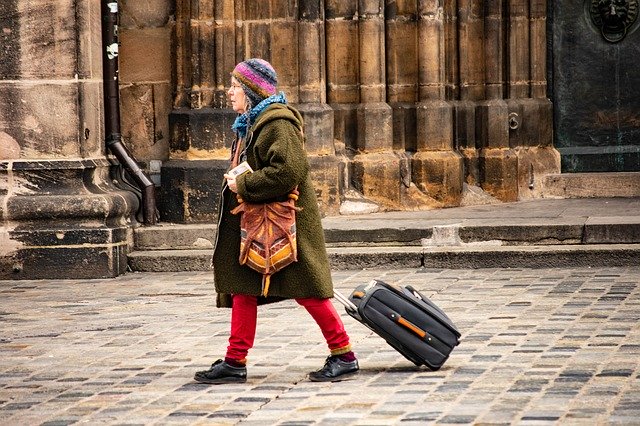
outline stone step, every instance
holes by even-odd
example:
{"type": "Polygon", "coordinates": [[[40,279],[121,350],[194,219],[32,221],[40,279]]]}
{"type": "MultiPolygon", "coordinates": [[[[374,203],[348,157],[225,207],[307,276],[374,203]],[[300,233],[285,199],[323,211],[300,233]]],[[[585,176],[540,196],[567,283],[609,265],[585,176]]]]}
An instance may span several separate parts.
{"type": "MultiPolygon", "coordinates": [[[[325,226],[325,239],[329,246],[361,246],[380,245],[435,246],[488,241],[499,242],[503,245],[579,244],[640,243],[640,216],[614,216],[608,217],[525,218],[506,219],[432,219],[428,220],[410,219],[399,219],[382,221],[365,219],[327,219],[325,226]]],[[[155,226],[137,228],[134,233],[136,250],[187,250],[210,249],[215,235],[215,225],[181,224],[162,224],[155,226]]]]}
{"type": "MultiPolygon", "coordinates": [[[[407,246],[347,247],[327,247],[332,269],[345,270],[386,267],[391,268],[482,268],[528,268],[573,267],[640,266],[640,244],[589,244],[506,246],[494,244],[463,244],[458,246],[439,246],[429,247],[407,246]]],[[[137,251],[129,255],[129,265],[131,270],[139,272],[158,272],[203,271],[210,270],[212,251],[208,250],[193,250],[169,250],[137,251]]]]}

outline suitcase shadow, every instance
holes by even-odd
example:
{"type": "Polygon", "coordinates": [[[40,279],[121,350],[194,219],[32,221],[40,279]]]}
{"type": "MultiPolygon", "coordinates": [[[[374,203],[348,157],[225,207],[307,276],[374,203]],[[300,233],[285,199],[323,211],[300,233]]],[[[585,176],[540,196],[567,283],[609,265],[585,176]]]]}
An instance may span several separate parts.
{"type": "Polygon", "coordinates": [[[360,364],[359,375],[376,375],[382,373],[428,373],[437,374],[442,372],[448,368],[444,367],[437,371],[434,371],[425,366],[417,366],[409,364],[400,366],[386,367],[368,366],[360,364]]]}

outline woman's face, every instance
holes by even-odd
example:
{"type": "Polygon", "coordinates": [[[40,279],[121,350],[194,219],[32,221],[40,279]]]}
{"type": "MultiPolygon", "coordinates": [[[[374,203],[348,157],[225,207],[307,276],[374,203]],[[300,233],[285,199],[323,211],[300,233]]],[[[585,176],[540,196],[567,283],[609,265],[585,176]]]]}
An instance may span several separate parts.
{"type": "Polygon", "coordinates": [[[236,113],[242,114],[246,112],[247,108],[248,101],[246,96],[242,88],[237,80],[233,76],[231,79],[231,85],[227,93],[233,109],[236,113]]]}

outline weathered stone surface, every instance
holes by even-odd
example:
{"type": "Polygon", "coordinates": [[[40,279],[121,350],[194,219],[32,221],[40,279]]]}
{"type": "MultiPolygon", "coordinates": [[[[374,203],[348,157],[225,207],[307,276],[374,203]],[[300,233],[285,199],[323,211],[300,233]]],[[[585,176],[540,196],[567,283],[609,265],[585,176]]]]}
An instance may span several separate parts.
{"type": "Polygon", "coordinates": [[[462,0],[458,2],[458,23],[460,78],[460,98],[463,100],[479,100],[484,99],[485,92],[484,41],[483,33],[484,27],[483,4],[473,0],[462,0]]]}
{"type": "Polygon", "coordinates": [[[171,68],[172,64],[171,57],[171,28],[163,27],[161,28],[134,28],[122,29],[119,33],[120,48],[119,63],[119,78],[122,85],[133,83],[169,82],[171,78],[171,68]]]}
{"type": "Polygon", "coordinates": [[[199,160],[195,161],[181,160],[170,160],[164,163],[161,172],[161,185],[158,204],[162,221],[173,223],[215,223],[217,219],[217,207],[224,174],[228,167],[228,160],[199,160]]]}
{"type": "Polygon", "coordinates": [[[133,244],[131,227],[139,202],[132,192],[119,190],[111,180],[113,166],[106,160],[14,161],[0,168],[0,181],[12,182],[10,186],[0,192],[0,203],[3,207],[0,234],[0,279],[77,278],[113,277],[126,271],[126,256],[133,244]]]}
{"type": "Polygon", "coordinates": [[[481,188],[502,201],[514,201],[518,199],[518,175],[517,173],[518,159],[513,150],[506,148],[484,148],[480,150],[479,156],[480,174],[482,177],[481,188]]]}
{"type": "Polygon", "coordinates": [[[506,48],[504,43],[505,37],[503,29],[505,24],[504,19],[506,14],[504,10],[507,6],[503,1],[487,1],[485,5],[484,34],[485,68],[486,75],[485,80],[486,81],[485,94],[487,99],[502,99],[505,92],[505,77],[504,73],[505,65],[505,53],[506,48]]]}
{"type": "Polygon", "coordinates": [[[166,84],[138,84],[122,87],[120,91],[121,109],[128,112],[122,115],[121,124],[123,141],[136,158],[141,161],[154,159],[165,160],[169,155],[169,148],[168,115],[170,111],[170,85],[166,84]]]}
{"type": "Polygon", "coordinates": [[[387,208],[397,209],[400,201],[400,191],[401,179],[399,163],[399,158],[391,152],[379,152],[377,153],[364,153],[356,155],[351,162],[350,184],[367,198],[378,203],[387,208]]]}
{"type": "Polygon", "coordinates": [[[121,26],[126,28],[141,27],[160,27],[164,26],[168,23],[170,16],[175,10],[175,2],[171,0],[121,0],[119,9],[121,26]]]}
{"type": "Polygon", "coordinates": [[[404,103],[394,103],[390,104],[393,116],[393,128],[392,149],[399,150],[413,152],[417,151],[417,115],[415,103],[404,103]]]}
{"type": "Polygon", "coordinates": [[[78,110],[79,87],[76,82],[57,84],[33,82],[12,82],[0,84],[0,98],[4,100],[0,105],[0,130],[6,133],[18,142],[21,147],[21,158],[48,158],[79,157],[81,148],[79,142],[81,138],[79,131],[81,117],[78,110]]]}
{"type": "Polygon", "coordinates": [[[318,2],[309,1],[305,2],[301,2],[300,20],[298,24],[298,33],[300,49],[298,86],[299,96],[299,102],[306,103],[321,103],[326,102],[326,97],[325,86],[326,82],[324,62],[325,55],[324,48],[324,23],[319,17],[320,12],[317,8],[321,5],[318,2]],[[310,9],[303,9],[306,5],[310,9]],[[316,5],[315,9],[312,4],[316,5]]]}
{"type": "Polygon", "coordinates": [[[476,128],[477,146],[495,148],[509,146],[509,130],[508,107],[505,101],[501,100],[489,100],[491,101],[478,102],[476,110],[476,128]]]}
{"type": "Polygon", "coordinates": [[[357,114],[357,104],[341,104],[338,103],[330,105],[334,112],[334,136],[335,140],[343,143],[349,153],[354,154],[357,150],[358,123],[357,114]]]}
{"type": "Polygon", "coordinates": [[[475,102],[469,101],[458,101],[453,103],[454,124],[454,146],[463,158],[464,181],[469,184],[474,185],[478,184],[480,178],[479,174],[478,153],[477,149],[475,113],[475,102]]]}
{"type": "Polygon", "coordinates": [[[17,141],[11,136],[4,132],[0,132],[0,160],[8,160],[15,159],[19,158],[20,154],[20,147],[17,141]]]}
{"type": "Polygon", "coordinates": [[[170,148],[170,159],[192,159],[196,160],[229,158],[230,148],[235,137],[230,129],[237,115],[232,109],[220,109],[204,108],[202,109],[185,109],[173,110],[169,117],[169,123],[171,135],[170,148]]]}
{"type": "Polygon", "coordinates": [[[463,160],[460,154],[454,151],[439,151],[431,150],[429,151],[419,151],[412,157],[411,164],[411,172],[412,180],[421,191],[440,202],[445,206],[449,207],[459,205],[462,197],[463,179],[463,160]]]}
{"type": "Polygon", "coordinates": [[[358,150],[364,153],[377,152],[391,149],[393,132],[392,123],[392,109],[387,103],[366,103],[364,104],[359,104],[357,108],[357,121],[358,125],[357,136],[358,150]]]}
{"type": "Polygon", "coordinates": [[[307,153],[317,155],[335,155],[334,138],[333,134],[334,126],[334,113],[332,108],[328,104],[313,103],[296,104],[296,108],[302,113],[304,124],[305,148],[307,153]]]}
{"type": "Polygon", "coordinates": [[[428,1],[418,3],[420,19],[418,21],[418,46],[419,68],[419,100],[439,99],[443,99],[444,93],[444,78],[443,70],[445,63],[445,51],[441,47],[444,43],[445,39],[444,26],[444,16],[437,2],[428,1]]]}
{"type": "Polygon", "coordinates": [[[528,199],[541,197],[545,192],[545,185],[546,177],[550,175],[554,175],[560,172],[560,153],[554,148],[549,146],[545,147],[519,147],[514,149],[517,158],[518,176],[518,199],[528,199]]]}
{"type": "Polygon", "coordinates": [[[386,24],[386,38],[385,43],[386,53],[386,69],[387,99],[388,103],[407,102],[415,102],[417,98],[418,66],[419,62],[417,37],[418,31],[418,23],[415,17],[415,3],[412,10],[407,10],[405,14],[398,16],[397,11],[392,12],[391,17],[389,10],[398,8],[398,2],[387,3],[386,24]]]}
{"type": "Polygon", "coordinates": [[[320,156],[312,155],[308,157],[310,165],[310,173],[315,189],[319,207],[322,215],[335,215],[339,213],[341,199],[340,195],[342,192],[344,184],[345,162],[332,155],[322,155],[320,156]]]}
{"type": "Polygon", "coordinates": [[[607,172],[603,173],[562,173],[550,174],[544,177],[542,183],[542,196],[549,198],[584,198],[607,197],[640,197],[640,173],[636,172],[619,173],[607,172]]]}
{"type": "Polygon", "coordinates": [[[417,106],[417,122],[418,126],[417,135],[417,147],[418,151],[431,150],[449,150],[453,149],[453,132],[454,128],[453,115],[453,110],[451,104],[445,101],[435,100],[420,102],[417,106]]]}
{"type": "Polygon", "coordinates": [[[328,11],[325,29],[327,40],[340,40],[340,43],[326,43],[327,69],[327,103],[356,103],[360,101],[360,95],[358,83],[359,55],[357,22],[353,20],[346,20],[330,19],[328,11]]]}
{"type": "Polygon", "coordinates": [[[509,58],[508,65],[508,74],[509,78],[508,93],[508,98],[525,98],[530,96],[530,44],[529,21],[529,0],[512,0],[509,4],[509,23],[508,40],[509,46],[507,54],[509,58]]]}

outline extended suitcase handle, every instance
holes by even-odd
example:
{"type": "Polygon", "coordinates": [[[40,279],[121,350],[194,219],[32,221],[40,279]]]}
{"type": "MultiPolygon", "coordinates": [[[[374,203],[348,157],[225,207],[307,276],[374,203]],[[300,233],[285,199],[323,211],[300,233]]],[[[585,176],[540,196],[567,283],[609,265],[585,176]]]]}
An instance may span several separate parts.
{"type": "Polygon", "coordinates": [[[358,309],[356,305],[338,291],[334,290],[334,296],[340,303],[344,305],[347,310],[354,313],[355,314],[357,314],[358,309]]]}

